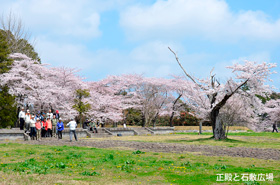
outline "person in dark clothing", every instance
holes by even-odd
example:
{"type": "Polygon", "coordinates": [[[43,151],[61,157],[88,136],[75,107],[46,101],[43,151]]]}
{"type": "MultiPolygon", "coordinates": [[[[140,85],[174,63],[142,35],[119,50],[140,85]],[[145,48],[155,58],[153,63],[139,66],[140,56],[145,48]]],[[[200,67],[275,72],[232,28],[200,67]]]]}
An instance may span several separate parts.
{"type": "Polygon", "coordinates": [[[87,129],[88,128],[88,124],[91,122],[87,119],[86,120],[83,124],[83,129],[87,129]]]}
{"type": "Polygon", "coordinates": [[[274,132],[274,129],[278,134],[277,125],[276,123],[278,122],[274,122],[273,127],[273,131],[271,132],[274,132]]]}
{"type": "Polygon", "coordinates": [[[18,116],[18,117],[20,121],[20,130],[24,130],[24,126],[25,122],[24,124],[25,120],[25,115],[24,108],[22,108],[18,116]]]}

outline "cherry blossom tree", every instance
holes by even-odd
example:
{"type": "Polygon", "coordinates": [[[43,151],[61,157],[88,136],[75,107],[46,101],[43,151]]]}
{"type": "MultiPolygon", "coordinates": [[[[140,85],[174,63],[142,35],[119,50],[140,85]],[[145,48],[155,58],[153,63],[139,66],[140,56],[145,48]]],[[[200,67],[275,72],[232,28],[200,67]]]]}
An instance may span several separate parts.
{"type": "Polygon", "coordinates": [[[140,75],[130,74],[132,75],[109,76],[106,78],[97,82],[91,82],[89,86],[90,86],[91,97],[95,97],[95,99],[92,99],[92,114],[98,117],[104,117],[109,118],[114,121],[120,121],[124,119],[124,110],[131,108],[141,110],[143,126],[149,125],[153,123],[154,126],[159,115],[171,114],[173,105],[173,114],[177,111],[174,107],[174,102],[176,98],[174,97],[175,91],[179,85],[174,82],[178,82],[174,79],[150,78],[146,78],[140,75]]]}
{"type": "MultiPolygon", "coordinates": [[[[184,72],[189,81],[194,84],[189,86],[188,91],[184,92],[184,98],[188,104],[196,113],[200,118],[205,120],[209,120],[212,124],[213,136],[216,139],[225,139],[226,137],[224,124],[221,118],[220,113],[222,109],[229,101],[234,96],[243,97],[244,105],[248,108],[252,107],[257,110],[261,104],[260,100],[255,95],[257,94],[262,95],[269,90],[269,86],[264,84],[269,80],[269,75],[272,74],[271,69],[277,66],[276,64],[268,63],[262,62],[264,63],[259,64],[255,62],[246,61],[242,64],[235,64],[226,68],[231,69],[235,77],[228,80],[223,84],[220,83],[211,72],[209,77],[205,79],[201,79],[195,78],[188,74],[182,66],[175,52],[170,48],[169,49],[175,56],[176,60],[184,72]]],[[[242,101],[239,97],[237,100],[242,101]]]]}
{"type": "Polygon", "coordinates": [[[41,64],[37,61],[30,58],[22,54],[16,53],[9,56],[14,60],[12,68],[9,72],[0,75],[1,81],[1,85],[9,85],[9,93],[18,97],[24,96],[26,102],[17,102],[20,104],[26,103],[28,104],[32,104],[35,110],[47,110],[50,108],[54,108],[60,110],[61,115],[62,115],[66,118],[74,115],[78,113],[72,108],[74,104],[74,96],[75,90],[81,87],[85,87],[88,85],[79,79],[82,79],[76,75],[74,70],[70,70],[65,68],[51,68],[45,64],[41,64]],[[66,74],[65,71],[69,71],[66,74]]]}
{"type": "Polygon", "coordinates": [[[272,124],[275,123],[279,123],[280,121],[280,99],[272,99],[268,101],[264,104],[264,109],[260,117],[260,121],[258,124],[254,124],[252,125],[252,129],[260,131],[269,130],[273,129],[272,128],[272,124]]]}

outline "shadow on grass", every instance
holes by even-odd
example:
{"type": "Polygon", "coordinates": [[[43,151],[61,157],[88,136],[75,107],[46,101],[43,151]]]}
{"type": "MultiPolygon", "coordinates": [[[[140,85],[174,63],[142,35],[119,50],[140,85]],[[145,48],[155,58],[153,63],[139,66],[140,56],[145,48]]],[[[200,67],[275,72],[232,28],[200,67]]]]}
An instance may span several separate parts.
{"type": "Polygon", "coordinates": [[[224,140],[216,140],[212,137],[208,137],[210,138],[204,138],[194,139],[188,140],[184,139],[178,140],[169,140],[166,142],[179,143],[184,143],[199,142],[205,142],[210,141],[219,142],[234,143],[246,143],[248,142],[244,141],[233,139],[228,138],[224,140]]]}

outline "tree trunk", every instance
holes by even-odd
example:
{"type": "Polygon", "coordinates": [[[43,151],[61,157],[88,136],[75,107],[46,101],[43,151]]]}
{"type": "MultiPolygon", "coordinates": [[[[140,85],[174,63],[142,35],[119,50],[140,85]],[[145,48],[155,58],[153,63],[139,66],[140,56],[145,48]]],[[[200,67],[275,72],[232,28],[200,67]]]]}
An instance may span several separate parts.
{"type": "Polygon", "coordinates": [[[82,128],[82,114],[80,112],[80,128],[82,128]]]}
{"type": "Polygon", "coordinates": [[[203,120],[202,119],[199,123],[199,134],[202,134],[202,124],[203,120]]]}
{"type": "Polygon", "coordinates": [[[143,113],[142,115],[142,127],[145,127],[146,123],[145,115],[143,113]]]}
{"type": "Polygon", "coordinates": [[[214,138],[217,140],[222,140],[227,138],[225,134],[225,128],[222,122],[219,118],[218,116],[216,119],[214,133],[214,138]]]}
{"type": "Polygon", "coordinates": [[[214,108],[211,112],[210,116],[211,118],[211,122],[213,131],[213,135],[214,139],[218,140],[225,139],[226,139],[225,130],[224,126],[222,122],[219,117],[219,112],[220,108],[214,108]]]}
{"type": "Polygon", "coordinates": [[[169,122],[170,127],[173,127],[173,119],[175,112],[175,106],[178,101],[182,96],[182,94],[179,94],[179,95],[173,103],[172,110],[172,112],[169,122]]]}
{"type": "Polygon", "coordinates": [[[170,118],[169,123],[170,127],[173,127],[173,123],[174,111],[173,111],[170,118]]]}
{"type": "Polygon", "coordinates": [[[154,128],[156,126],[156,122],[158,118],[159,113],[158,112],[152,121],[153,125],[154,128]]]}

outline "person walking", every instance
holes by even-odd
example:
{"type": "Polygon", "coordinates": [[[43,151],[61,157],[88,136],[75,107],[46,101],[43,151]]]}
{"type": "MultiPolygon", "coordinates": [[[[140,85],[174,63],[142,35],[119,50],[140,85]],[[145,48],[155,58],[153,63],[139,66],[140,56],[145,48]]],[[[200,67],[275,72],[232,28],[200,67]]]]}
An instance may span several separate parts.
{"type": "Polygon", "coordinates": [[[276,120],[273,124],[273,131],[271,132],[274,132],[274,129],[278,134],[277,124],[276,120]]]}
{"type": "Polygon", "coordinates": [[[52,133],[55,138],[57,134],[56,125],[58,121],[58,118],[57,120],[55,115],[53,115],[53,117],[51,121],[52,123],[52,133]]]}
{"type": "Polygon", "coordinates": [[[47,121],[47,137],[52,137],[52,123],[49,117],[48,116],[46,123],[47,121]]]}
{"type": "Polygon", "coordinates": [[[30,131],[30,127],[31,115],[29,110],[27,110],[27,112],[25,116],[25,130],[26,128],[25,133],[29,132],[30,133],[29,129],[30,131]]]}
{"type": "Polygon", "coordinates": [[[64,130],[64,126],[62,121],[60,117],[59,119],[59,121],[56,126],[56,127],[58,134],[58,139],[62,139],[62,131],[64,130]]]}
{"type": "Polygon", "coordinates": [[[31,130],[30,134],[31,140],[35,140],[36,134],[36,130],[35,126],[36,120],[35,122],[35,117],[33,114],[30,121],[30,130],[31,130]]]}
{"type": "Polygon", "coordinates": [[[78,141],[77,138],[75,130],[77,126],[77,124],[75,120],[74,119],[73,117],[70,122],[65,126],[68,126],[70,129],[70,133],[69,131],[70,137],[70,142],[72,142],[72,134],[73,132],[76,141],[78,141]]]}
{"type": "Polygon", "coordinates": [[[37,117],[35,125],[36,131],[36,140],[42,141],[41,140],[41,132],[42,124],[39,117],[38,119],[37,117]]]}
{"type": "Polygon", "coordinates": [[[24,108],[22,107],[20,112],[19,113],[18,117],[20,122],[20,130],[24,130],[24,126],[25,116],[24,108]]]}

